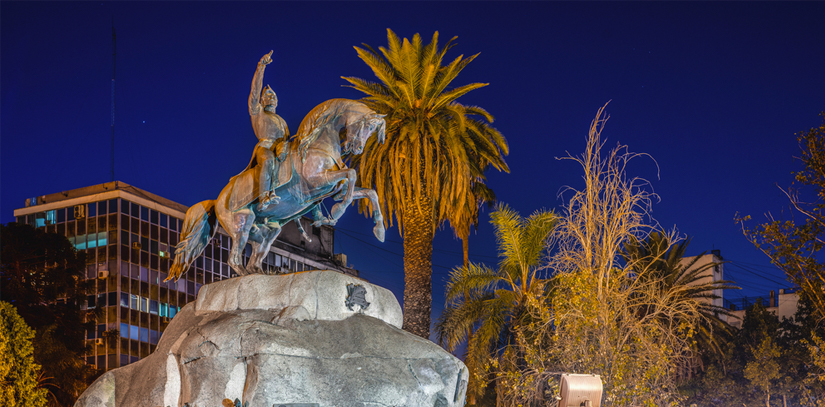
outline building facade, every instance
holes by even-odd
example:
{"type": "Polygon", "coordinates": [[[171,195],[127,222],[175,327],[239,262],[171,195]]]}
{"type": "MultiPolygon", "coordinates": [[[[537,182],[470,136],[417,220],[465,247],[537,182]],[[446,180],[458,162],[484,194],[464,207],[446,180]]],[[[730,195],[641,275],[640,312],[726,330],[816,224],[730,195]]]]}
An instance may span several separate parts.
{"type": "MultiPolygon", "coordinates": [[[[184,305],[194,300],[203,285],[235,276],[227,264],[231,238],[221,229],[188,271],[177,281],[164,282],[174,257],[174,247],[178,243],[187,207],[133,186],[118,181],[26,199],[25,207],[13,211],[17,221],[66,236],[77,250],[86,254],[86,278],[97,282],[95,293],[88,295],[86,307],[102,309],[95,330],[86,332],[91,351],[86,356],[86,362],[104,371],[129,364],[149,355],[155,348],[169,322],[184,305]]],[[[293,223],[287,224],[264,262],[264,269],[273,273],[322,269],[334,270],[357,276],[357,271],[347,266],[344,254],[334,254],[334,230],[331,226],[314,227],[308,219],[300,219],[311,241],[304,240],[293,223]]]]}
{"type": "MultiPolygon", "coordinates": [[[[704,271],[700,273],[698,277],[691,285],[699,285],[717,283],[724,280],[724,259],[722,258],[720,250],[713,250],[709,253],[698,256],[683,257],[680,261],[680,266],[685,267],[691,264],[691,269],[697,269],[704,268],[704,271]]],[[[702,301],[710,302],[713,306],[724,307],[723,296],[723,289],[717,287],[712,293],[715,298],[711,299],[702,299],[702,301]]]]}
{"type": "MultiPolygon", "coordinates": [[[[719,315],[719,318],[736,328],[741,328],[746,309],[757,302],[761,303],[767,310],[775,315],[781,320],[785,318],[789,319],[793,317],[798,309],[799,295],[794,289],[779,289],[778,294],[772,289],[767,296],[747,297],[739,299],[734,302],[723,298],[723,289],[716,289],[712,291],[715,297],[712,301],[713,305],[726,308],[732,315],[719,315]]],[[[724,261],[719,250],[712,250],[710,254],[706,254],[700,257],[686,257],[681,260],[681,265],[686,266],[696,259],[693,268],[708,267],[693,284],[701,284],[724,281],[724,261]]],[[[710,298],[703,301],[711,302],[710,298]]]]}
{"type": "Polygon", "coordinates": [[[727,302],[727,306],[733,315],[729,322],[730,325],[740,329],[747,309],[756,303],[760,303],[765,307],[767,311],[772,313],[778,317],[780,321],[783,319],[790,319],[794,317],[799,307],[799,295],[797,291],[793,289],[779,289],[778,294],[772,289],[766,297],[761,296],[740,298],[734,302],[727,302]]]}

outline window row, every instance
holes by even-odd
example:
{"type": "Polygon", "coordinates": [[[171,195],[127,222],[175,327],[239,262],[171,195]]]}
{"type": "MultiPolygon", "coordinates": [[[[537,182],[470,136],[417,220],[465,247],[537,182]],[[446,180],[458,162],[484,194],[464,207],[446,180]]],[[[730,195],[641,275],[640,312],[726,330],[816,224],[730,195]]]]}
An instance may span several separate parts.
{"type": "Polygon", "coordinates": [[[178,231],[181,224],[181,220],[153,209],[126,200],[116,199],[75,205],[63,208],[45,211],[18,217],[17,221],[37,227],[71,222],[77,220],[89,219],[91,221],[96,218],[101,219],[106,219],[106,215],[121,213],[136,220],[145,222],[175,231],[178,231]]]}
{"type": "MultiPolygon", "coordinates": [[[[118,304],[118,292],[110,292],[93,295],[88,295],[87,300],[86,309],[98,307],[114,306],[119,305],[123,307],[156,315],[163,317],[172,318],[180,311],[181,307],[154,300],[138,295],[121,292],[119,296],[120,300],[118,304]]],[[[87,339],[94,339],[94,330],[87,332],[87,339]]],[[[105,328],[105,325],[98,325],[99,330],[105,328]]]]}
{"type": "Polygon", "coordinates": [[[56,209],[19,217],[18,222],[23,221],[24,223],[32,225],[36,227],[40,227],[52,224],[60,223],[97,216],[104,216],[109,213],[117,213],[118,199],[112,199],[110,200],[76,205],[65,208],[56,209]]]}
{"type": "Polygon", "coordinates": [[[145,312],[163,317],[172,318],[180,311],[180,307],[161,302],[137,295],[121,292],[120,297],[120,306],[134,310],[145,312]]]}
{"type": "Polygon", "coordinates": [[[164,281],[168,277],[167,273],[150,269],[136,264],[127,264],[125,261],[121,263],[121,274],[134,280],[169,289],[196,296],[202,284],[191,281],[194,277],[190,275],[189,279],[185,278],[181,278],[176,281],[172,280],[168,281],[164,281]]]}
{"type": "Polygon", "coordinates": [[[124,323],[120,323],[120,335],[121,337],[155,345],[157,344],[162,334],[160,331],[144,328],[124,323]]]}
{"type": "Polygon", "coordinates": [[[122,214],[120,219],[121,224],[120,226],[123,233],[131,232],[131,234],[158,241],[162,243],[171,243],[173,246],[177,244],[178,232],[175,230],[161,226],[151,224],[145,221],[141,221],[122,214]]]}

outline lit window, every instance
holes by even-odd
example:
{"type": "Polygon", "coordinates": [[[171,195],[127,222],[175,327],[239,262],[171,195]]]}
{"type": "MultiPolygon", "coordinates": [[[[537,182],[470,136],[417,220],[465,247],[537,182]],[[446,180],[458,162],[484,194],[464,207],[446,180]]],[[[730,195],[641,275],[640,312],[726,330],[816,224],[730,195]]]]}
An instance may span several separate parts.
{"type": "Polygon", "coordinates": [[[35,222],[34,226],[37,227],[42,227],[46,225],[46,215],[44,212],[40,212],[35,214],[35,222]]]}
{"type": "Polygon", "coordinates": [[[46,220],[45,223],[51,225],[49,224],[53,224],[57,223],[57,214],[55,210],[45,211],[46,220]]]}

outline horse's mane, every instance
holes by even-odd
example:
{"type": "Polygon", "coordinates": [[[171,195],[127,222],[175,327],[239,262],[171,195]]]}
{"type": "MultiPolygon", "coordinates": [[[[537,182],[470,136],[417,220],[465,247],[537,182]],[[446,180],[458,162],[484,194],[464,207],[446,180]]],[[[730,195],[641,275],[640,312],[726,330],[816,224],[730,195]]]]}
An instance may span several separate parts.
{"type": "Polygon", "coordinates": [[[367,106],[360,102],[347,99],[331,99],[320,104],[311,110],[302,121],[294,138],[298,143],[298,150],[301,154],[302,159],[306,157],[306,154],[309,147],[320,135],[324,126],[335,121],[342,116],[347,116],[348,122],[350,116],[354,116],[361,117],[372,112],[367,106]]]}

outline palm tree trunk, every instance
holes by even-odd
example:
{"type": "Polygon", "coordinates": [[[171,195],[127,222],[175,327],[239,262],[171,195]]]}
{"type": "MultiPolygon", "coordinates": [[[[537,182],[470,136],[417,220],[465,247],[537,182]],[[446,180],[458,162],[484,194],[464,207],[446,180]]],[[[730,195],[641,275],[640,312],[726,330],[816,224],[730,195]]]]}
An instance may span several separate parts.
{"type": "Polygon", "coordinates": [[[409,202],[404,211],[404,237],[403,241],[404,249],[404,264],[405,276],[403,330],[429,340],[430,329],[432,293],[432,257],[434,230],[431,200],[422,197],[418,206],[413,202],[409,202]]]}
{"type": "MultiPolygon", "coordinates": [[[[465,236],[461,237],[462,242],[463,256],[463,265],[465,269],[469,267],[468,250],[469,231],[465,236]]],[[[466,397],[466,404],[471,405],[476,405],[476,400],[475,393],[467,390],[466,397]]],[[[475,379],[473,374],[470,374],[468,385],[467,389],[475,389],[475,379]]],[[[467,337],[467,341],[468,345],[472,338],[473,334],[471,330],[467,337]]],[[[465,289],[464,294],[464,301],[466,302],[469,297],[468,293],[465,289]]]]}
{"type": "Polygon", "coordinates": [[[469,232],[466,236],[461,239],[462,240],[463,258],[463,265],[466,269],[467,268],[469,264],[468,254],[469,248],[468,244],[469,236],[469,232]]]}

